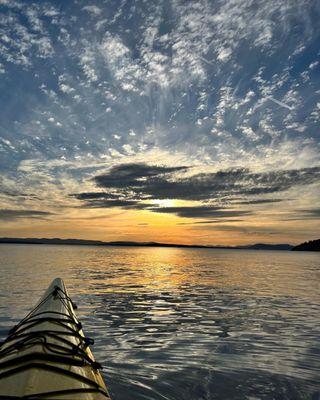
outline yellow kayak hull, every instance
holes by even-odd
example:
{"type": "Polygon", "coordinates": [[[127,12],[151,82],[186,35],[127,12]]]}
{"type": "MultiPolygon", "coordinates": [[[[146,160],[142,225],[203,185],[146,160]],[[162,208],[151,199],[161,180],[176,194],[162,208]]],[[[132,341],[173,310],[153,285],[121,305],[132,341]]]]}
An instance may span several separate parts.
{"type": "Polygon", "coordinates": [[[89,348],[92,341],[85,337],[80,324],[74,312],[74,305],[68,294],[62,279],[56,278],[51,284],[32,312],[15,327],[11,331],[8,337],[0,347],[0,399],[15,399],[19,398],[34,399],[91,400],[110,400],[106,386],[99,370],[99,364],[95,362],[94,358],[89,348]]]}

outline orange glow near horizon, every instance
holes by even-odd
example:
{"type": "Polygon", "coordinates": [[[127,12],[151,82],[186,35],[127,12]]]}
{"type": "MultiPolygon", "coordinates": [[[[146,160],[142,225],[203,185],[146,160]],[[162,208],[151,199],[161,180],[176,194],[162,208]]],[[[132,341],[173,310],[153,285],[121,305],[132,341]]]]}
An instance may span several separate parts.
{"type": "MultiPolygon", "coordinates": [[[[70,210],[68,215],[58,215],[46,220],[22,220],[9,223],[0,227],[0,236],[14,237],[65,238],[112,241],[162,242],[166,243],[216,245],[240,245],[260,242],[271,243],[289,243],[296,244],[312,237],[312,225],[308,225],[306,221],[284,222],[280,226],[266,218],[264,220],[251,217],[244,222],[230,219],[228,223],[221,221],[206,224],[204,220],[192,218],[182,218],[172,214],[159,213],[143,210],[139,211],[133,210],[110,209],[106,211],[101,209],[82,210],[70,210]],[[297,232],[296,228],[298,224],[301,229],[297,232]]],[[[182,203],[170,200],[160,200],[153,203],[166,207],[173,207],[182,203]]]]}

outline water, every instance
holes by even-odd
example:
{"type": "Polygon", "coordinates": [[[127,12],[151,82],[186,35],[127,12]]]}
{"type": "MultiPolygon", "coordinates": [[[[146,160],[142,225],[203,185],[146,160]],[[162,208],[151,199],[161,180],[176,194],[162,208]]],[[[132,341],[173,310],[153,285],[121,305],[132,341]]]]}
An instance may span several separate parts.
{"type": "Polygon", "coordinates": [[[54,277],[64,278],[70,294],[79,306],[77,313],[83,323],[86,334],[96,340],[93,349],[96,359],[105,366],[103,373],[114,400],[139,400],[272,399],[320,399],[320,347],[320,256],[315,253],[197,249],[149,248],[62,246],[0,245],[0,337],[5,337],[8,329],[21,319],[35,303],[54,277]]]}

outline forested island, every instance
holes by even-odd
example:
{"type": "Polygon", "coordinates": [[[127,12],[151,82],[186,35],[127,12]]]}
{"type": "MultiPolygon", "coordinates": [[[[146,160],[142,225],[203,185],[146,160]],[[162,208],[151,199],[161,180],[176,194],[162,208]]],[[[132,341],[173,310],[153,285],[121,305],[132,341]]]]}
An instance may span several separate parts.
{"type": "Polygon", "coordinates": [[[320,251],[320,239],[318,239],[316,240],[309,241],[301,244],[292,248],[292,251],[320,251]]]}

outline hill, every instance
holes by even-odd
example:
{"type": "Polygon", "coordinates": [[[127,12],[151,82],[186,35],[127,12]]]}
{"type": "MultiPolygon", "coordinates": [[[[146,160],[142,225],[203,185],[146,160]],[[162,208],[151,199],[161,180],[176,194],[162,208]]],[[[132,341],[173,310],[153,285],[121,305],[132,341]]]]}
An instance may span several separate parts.
{"type": "Polygon", "coordinates": [[[255,250],[290,250],[294,247],[292,245],[288,244],[269,244],[258,243],[244,248],[255,250]]]}
{"type": "Polygon", "coordinates": [[[298,245],[292,248],[292,251],[320,251],[320,239],[318,239],[316,240],[309,241],[298,245]]]}
{"type": "Polygon", "coordinates": [[[185,248],[204,248],[227,249],[250,250],[291,250],[292,246],[288,244],[258,244],[243,246],[235,246],[201,245],[193,244],[195,245],[177,244],[168,243],[150,242],[119,241],[106,242],[95,240],[73,239],[47,238],[0,238],[0,243],[15,244],[24,244],[67,245],[80,245],[103,246],[124,246],[139,247],[137,246],[146,247],[162,247],[185,248]]]}

